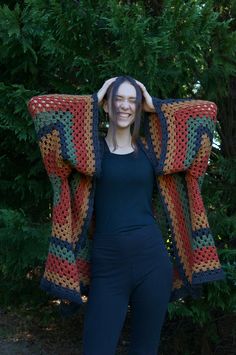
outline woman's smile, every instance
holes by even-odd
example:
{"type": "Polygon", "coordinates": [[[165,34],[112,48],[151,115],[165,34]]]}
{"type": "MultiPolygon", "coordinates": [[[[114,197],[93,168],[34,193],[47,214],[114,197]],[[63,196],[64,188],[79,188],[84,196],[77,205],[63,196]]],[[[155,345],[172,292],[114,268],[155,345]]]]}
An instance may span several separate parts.
{"type": "Polygon", "coordinates": [[[130,113],[118,112],[118,115],[123,118],[127,118],[130,117],[131,114],[130,113]]]}

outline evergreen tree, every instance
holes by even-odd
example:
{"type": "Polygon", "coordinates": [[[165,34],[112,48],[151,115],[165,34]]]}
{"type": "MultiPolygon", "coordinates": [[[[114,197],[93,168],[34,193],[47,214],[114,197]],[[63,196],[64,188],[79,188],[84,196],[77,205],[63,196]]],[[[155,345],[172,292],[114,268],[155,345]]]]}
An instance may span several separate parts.
{"type": "MultiPolygon", "coordinates": [[[[7,304],[17,302],[45,300],[45,296],[37,287],[47,251],[47,246],[50,230],[52,193],[48,178],[44,170],[31,119],[27,111],[27,102],[33,95],[49,93],[90,94],[98,90],[106,79],[117,75],[128,74],[144,83],[152,95],[160,98],[173,97],[196,97],[215,101],[219,108],[219,126],[208,174],[204,182],[203,191],[209,215],[209,220],[218,244],[221,259],[228,276],[227,282],[206,286],[205,298],[197,303],[190,300],[171,305],[169,312],[170,319],[180,314],[205,327],[216,312],[222,309],[226,312],[233,308],[235,300],[235,273],[233,236],[235,236],[236,222],[234,203],[236,195],[235,140],[236,136],[235,117],[236,37],[235,20],[236,7],[234,1],[214,0],[177,0],[119,1],[111,0],[91,1],[30,0],[12,1],[1,1],[0,10],[0,147],[1,151],[0,170],[0,303],[7,304]],[[34,296],[29,295],[34,290],[34,296]]],[[[183,343],[182,353],[187,353],[186,348],[192,344],[183,343]]]]}

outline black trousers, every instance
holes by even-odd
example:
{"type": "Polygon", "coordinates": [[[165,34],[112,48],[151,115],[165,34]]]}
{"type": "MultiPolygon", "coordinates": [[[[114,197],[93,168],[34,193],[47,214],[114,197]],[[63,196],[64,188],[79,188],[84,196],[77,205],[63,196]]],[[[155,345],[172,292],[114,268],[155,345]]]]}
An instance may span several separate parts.
{"type": "Polygon", "coordinates": [[[131,232],[117,235],[94,235],[92,251],[91,276],[91,282],[87,307],[86,309],[83,336],[83,355],[114,355],[120,335],[126,316],[129,303],[131,308],[131,338],[129,355],[156,355],[158,351],[161,329],[164,321],[171,292],[173,276],[173,268],[158,225],[152,224],[131,232]]]}

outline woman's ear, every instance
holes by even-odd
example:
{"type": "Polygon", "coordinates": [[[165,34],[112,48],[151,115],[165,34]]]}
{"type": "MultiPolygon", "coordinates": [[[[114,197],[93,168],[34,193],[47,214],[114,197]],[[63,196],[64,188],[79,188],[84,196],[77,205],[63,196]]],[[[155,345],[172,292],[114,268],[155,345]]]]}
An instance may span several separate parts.
{"type": "Polygon", "coordinates": [[[102,105],[105,112],[108,113],[108,104],[107,100],[104,100],[104,101],[102,105]]]}

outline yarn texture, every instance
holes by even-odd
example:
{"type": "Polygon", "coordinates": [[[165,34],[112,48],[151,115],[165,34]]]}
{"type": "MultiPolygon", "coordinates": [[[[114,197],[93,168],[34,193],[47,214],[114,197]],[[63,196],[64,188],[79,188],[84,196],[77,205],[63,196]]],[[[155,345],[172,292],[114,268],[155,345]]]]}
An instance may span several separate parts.
{"type": "MultiPolygon", "coordinates": [[[[173,284],[170,302],[191,295],[194,299],[202,296],[202,283],[225,279],[225,275],[220,263],[212,233],[210,229],[201,193],[201,185],[206,171],[211,150],[216,120],[217,108],[214,102],[189,99],[173,99],[163,100],[152,97],[156,112],[148,114],[144,119],[144,135],[138,139],[138,144],[150,160],[156,175],[156,182],[152,200],[154,217],[160,222],[164,241],[173,265],[173,284]]],[[[33,120],[44,165],[53,187],[52,228],[44,274],[40,284],[42,289],[61,299],[81,304],[83,295],[89,296],[91,253],[94,227],[96,222],[93,205],[96,186],[96,177],[100,177],[103,146],[99,130],[99,113],[96,93],[92,95],[71,95],[55,94],[35,96],[28,103],[28,108],[33,120]]]]}

